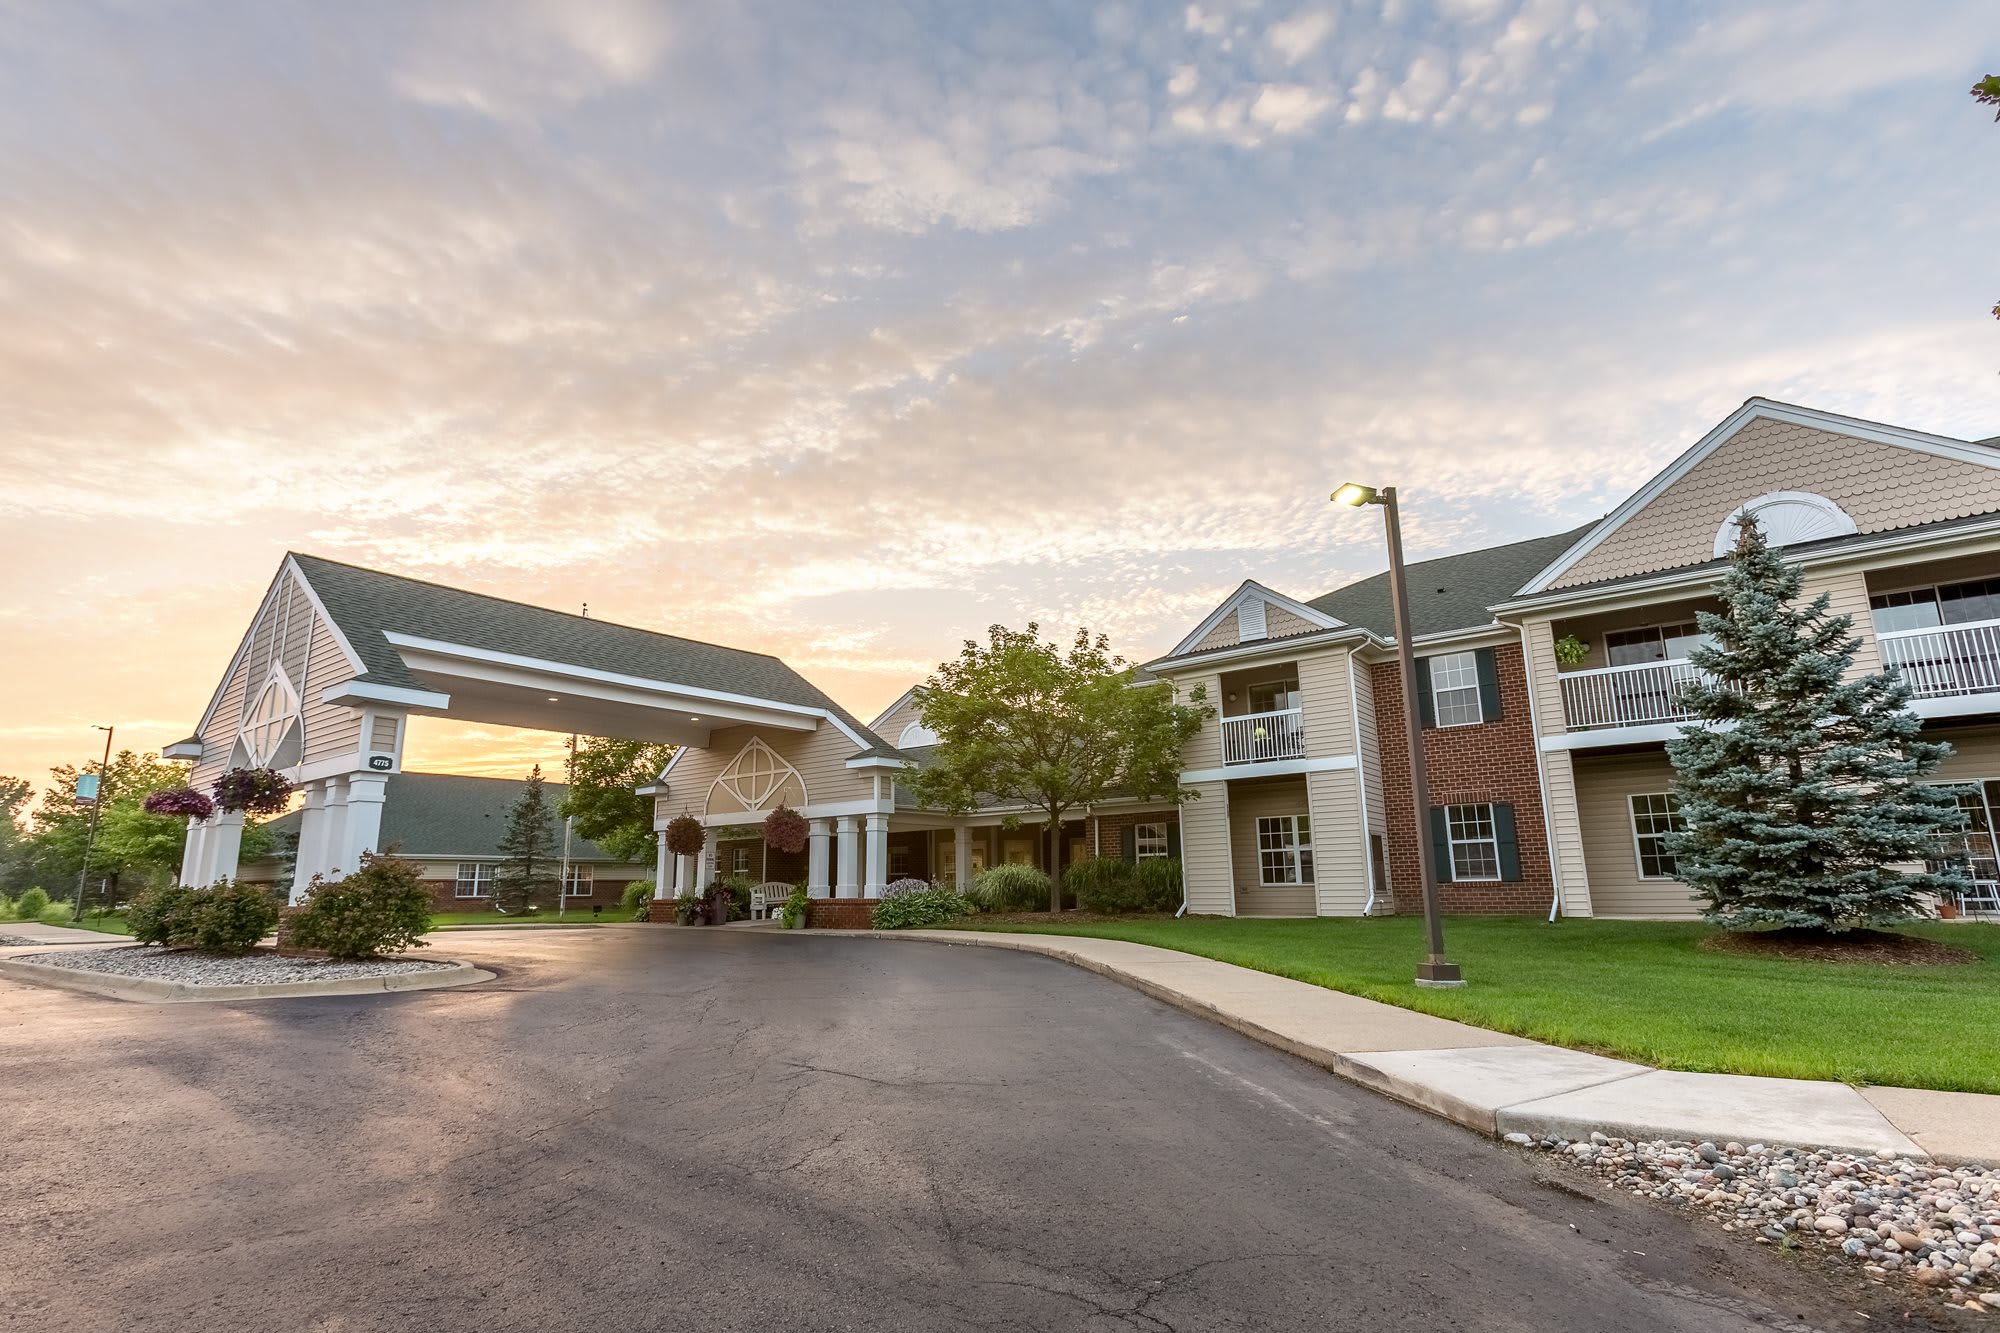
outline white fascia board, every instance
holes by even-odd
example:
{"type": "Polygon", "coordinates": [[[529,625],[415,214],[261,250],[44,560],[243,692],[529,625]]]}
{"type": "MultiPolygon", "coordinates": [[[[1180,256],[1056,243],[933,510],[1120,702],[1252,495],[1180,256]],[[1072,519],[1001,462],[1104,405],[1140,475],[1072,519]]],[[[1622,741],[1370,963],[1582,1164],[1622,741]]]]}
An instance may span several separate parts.
{"type": "Polygon", "coordinates": [[[1988,468],[2000,468],[2000,452],[1968,442],[1760,398],[1753,396],[1631,496],[1519,591],[1522,599],[1542,591],[1692,469],[1754,420],[1773,420],[1904,448],[1988,468]]]}
{"type": "Polygon", "coordinates": [[[322,691],[321,702],[354,706],[378,703],[443,712],[449,708],[450,695],[441,692],[378,684],[357,678],[335,684],[322,691]]]}
{"type": "Polygon", "coordinates": [[[900,770],[909,768],[914,766],[910,760],[876,755],[862,755],[845,761],[844,767],[851,769],[885,768],[900,770]]]}
{"type": "MultiPolygon", "coordinates": [[[[1521,597],[1493,606],[1495,613],[1519,614],[1589,603],[1593,611],[1615,609],[1625,605],[1641,605],[1660,600],[1659,593],[1699,593],[1710,589],[1726,575],[1726,565],[1708,564],[1701,567],[1662,571],[1646,578],[1560,590],[1533,597],[1521,597]]],[[[1948,531],[1897,529],[1842,543],[1820,552],[1781,553],[1787,560],[1809,570],[1863,562],[1880,555],[1902,551],[1925,551],[1927,558],[1935,558],[1931,548],[1947,549],[1958,544],[1974,544],[2000,533],[2000,514],[1979,522],[1953,527],[1948,531]]]]}
{"type": "Polygon", "coordinates": [[[1983,693],[1911,700],[1907,710],[1925,719],[1993,714],[2000,714],[2000,692],[1983,693]]]}
{"type": "Polygon", "coordinates": [[[289,553],[284,563],[310,602],[318,619],[324,623],[340,648],[351,669],[357,673],[365,672],[365,664],[335,619],[330,615],[310,581],[289,553]]]}
{"type": "Polygon", "coordinates": [[[886,720],[906,704],[910,702],[920,685],[913,685],[901,695],[868,724],[871,731],[880,728],[886,720]]]}
{"type": "Polygon", "coordinates": [[[1251,595],[1281,607],[1323,629],[1342,628],[1345,623],[1295,599],[1279,593],[1253,580],[1247,579],[1168,654],[1162,660],[1172,659],[1188,652],[1251,595]]]}
{"type": "Polygon", "coordinates": [[[1212,769],[1183,771],[1179,780],[1185,785],[1243,779],[1295,775],[1313,772],[1349,770],[1359,767],[1356,755],[1339,755],[1228,765],[1212,769]]]}
{"type": "Polygon", "coordinates": [[[654,783],[634,788],[634,794],[647,797],[656,797],[668,795],[669,789],[666,783],[654,783]]]}
{"type": "Polygon", "coordinates": [[[405,648],[442,657],[516,668],[571,679],[621,686],[686,699],[701,699],[809,718],[832,718],[824,707],[793,704],[595,669],[572,664],[424,638],[393,631],[384,631],[385,639],[399,649],[405,648]]]}
{"type": "Polygon", "coordinates": [[[1607,746],[1661,743],[1677,738],[1686,724],[1681,722],[1673,722],[1638,726],[1600,728],[1540,737],[1539,746],[1543,752],[1570,751],[1607,746]]]}
{"type": "Polygon", "coordinates": [[[1381,641],[1370,631],[1357,627],[1343,626],[1276,639],[1265,639],[1179,658],[1167,657],[1143,664],[1146,670],[1162,676],[1181,673],[1195,668],[1233,662],[1247,662],[1267,658],[1283,658],[1304,649],[1316,649],[1366,640],[1381,641]]]}
{"type": "Polygon", "coordinates": [[[197,737],[173,743],[162,748],[161,757],[167,759],[185,759],[197,761],[202,757],[204,746],[197,737]]]}
{"type": "Polygon", "coordinates": [[[250,624],[246,629],[195,729],[196,737],[205,731],[225,691],[232,680],[264,619],[266,611],[277,596],[287,571],[292,567],[289,555],[272,578],[265,594],[258,602],[250,624]]]}
{"type": "MultiPolygon", "coordinates": [[[[811,803],[798,808],[797,813],[808,819],[871,814],[894,814],[893,801],[862,798],[839,802],[811,803]]],[[[694,816],[706,827],[753,826],[761,824],[770,810],[706,814],[694,816]]]]}

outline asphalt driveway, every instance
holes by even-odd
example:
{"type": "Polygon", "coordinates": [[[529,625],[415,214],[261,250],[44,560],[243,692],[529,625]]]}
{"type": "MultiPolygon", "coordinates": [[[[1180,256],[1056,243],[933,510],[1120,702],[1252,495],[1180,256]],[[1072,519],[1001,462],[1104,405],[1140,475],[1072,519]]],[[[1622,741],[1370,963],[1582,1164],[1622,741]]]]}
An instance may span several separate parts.
{"type": "Polygon", "coordinates": [[[995,1329],[1715,1330],[1860,1326],[1856,1310],[1893,1317],[1894,1302],[1821,1265],[1758,1251],[1589,1186],[1106,981],[1047,959],[991,950],[752,932],[625,928],[436,936],[443,953],[499,969],[499,981],[454,992],[152,1007],[0,984],[0,1329],[64,1330],[995,1329]]]}

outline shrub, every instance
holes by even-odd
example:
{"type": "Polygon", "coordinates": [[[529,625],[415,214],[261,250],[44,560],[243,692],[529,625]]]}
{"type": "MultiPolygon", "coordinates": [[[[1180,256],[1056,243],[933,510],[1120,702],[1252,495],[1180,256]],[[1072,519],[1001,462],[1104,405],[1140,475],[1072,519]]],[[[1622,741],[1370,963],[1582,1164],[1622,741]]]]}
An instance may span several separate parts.
{"type": "Polygon", "coordinates": [[[1140,889],[1139,911],[1170,912],[1180,908],[1184,900],[1182,860],[1176,857],[1147,858],[1136,863],[1136,875],[1140,889]]]}
{"type": "Polygon", "coordinates": [[[14,915],[14,900],[4,892],[0,892],[0,920],[4,920],[14,915]]]}
{"type": "Polygon", "coordinates": [[[173,883],[144,889],[128,903],[126,919],[135,941],[145,944],[168,945],[173,941],[178,923],[186,918],[195,889],[173,883]]]}
{"type": "Polygon", "coordinates": [[[649,913],[649,903],[655,888],[654,881],[639,880],[628,883],[621,896],[621,907],[632,920],[647,920],[649,913]]]}
{"type": "Polygon", "coordinates": [[[1141,891],[1136,867],[1133,863],[1114,858],[1091,858],[1074,863],[1064,872],[1063,885],[1066,895],[1073,895],[1081,907],[1092,912],[1113,913],[1140,910],[1141,891]]]}
{"type": "Polygon", "coordinates": [[[171,917],[171,944],[227,955],[246,954],[276,923],[280,914],[268,890],[251,884],[220,882],[206,889],[191,890],[181,911],[171,917]]]}
{"type": "Polygon", "coordinates": [[[930,926],[970,912],[972,906],[953,890],[927,888],[920,892],[907,892],[895,897],[884,897],[878,901],[871,914],[871,922],[875,929],[888,930],[930,926]]]}
{"type": "Polygon", "coordinates": [[[894,880],[885,886],[880,897],[885,899],[903,896],[912,893],[929,891],[932,887],[928,881],[912,877],[905,877],[894,880]]]}
{"type": "Polygon", "coordinates": [[[431,894],[419,877],[415,864],[365,852],[360,869],[340,879],[328,882],[315,877],[302,904],[284,913],[286,943],[299,947],[323,950],[337,960],[366,958],[419,945],[430,924],[431,894]]]}
{"type": "Polygon", "coordinates": [[[45,890],[39,887],[32,887],[22,893],[15,905],[16,916],[19,920],[32,922],[37,921],[49,909],[50,901],[45,890]]]}
{"type": "Polygon", "coordinates": [[[810,900],[806,887],[802,885],[794,888],[784,903],[781,913],[781,922],[784,929],[797,929],[804,925],[810,900]]]}
{"type": "Polygon", "coordinates": [[[726,894],[729,900],[728,920],[748,919],[751,896],[754,886],[750,878],[731,874],[716,881],[711,892],[726,894]]]}
{"type": "Polygon", "coordinates": [[[999,912],[1022,911],[1046,911],[1051,898],[1051,883],[1049,877],[1035,866],[1005,864],[990,868],[976,876],[971,886],[969,897],[980,910],[999,912]]]}

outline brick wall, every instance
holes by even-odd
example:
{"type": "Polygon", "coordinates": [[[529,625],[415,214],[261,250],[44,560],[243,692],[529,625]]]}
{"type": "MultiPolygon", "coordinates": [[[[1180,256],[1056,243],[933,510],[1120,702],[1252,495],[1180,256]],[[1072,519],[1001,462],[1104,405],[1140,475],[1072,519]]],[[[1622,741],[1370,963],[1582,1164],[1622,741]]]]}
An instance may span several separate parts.
{"type": "MultiPolygon", "coordinates": [[[[1179,810],[1128,812],[1095,816],[1098,856],[1117,859],[1122,853],[1124,827],[1141,823],[1167,823],[1176,826],[1179,822],[1179,810]]],[[[1088,829],[1086,831],[1086,849],[1090,846],[1088,829]]]]}
{"type": "Polygon", "coordinates": [[[807,927],[814,929],[871,929],[875,900],[849,898],[845,899],[811,899],[807,911],[807,927]]]}
{"type": "MultiPolygon", "coordinates": [[[[1506,803],[1514,808],[1521,872],[1518,882],[1441,883],[1441,901],[1445,911],[1472,913],[1526,913],[1547,911],[1552,885],[1522,650],[1514,643],[1495,648],[1495,664],[1501,698],[1501,719],[1473,726],[1426,729],[1424,736],[1433,804],[1506,803]]],[[[1388,807],[1388,852],[1397,912],[1421,912],[1422,896],[1404,728],[1400,669],[1394,661],[1372,667],[1385,802],[1388,807]]]]}

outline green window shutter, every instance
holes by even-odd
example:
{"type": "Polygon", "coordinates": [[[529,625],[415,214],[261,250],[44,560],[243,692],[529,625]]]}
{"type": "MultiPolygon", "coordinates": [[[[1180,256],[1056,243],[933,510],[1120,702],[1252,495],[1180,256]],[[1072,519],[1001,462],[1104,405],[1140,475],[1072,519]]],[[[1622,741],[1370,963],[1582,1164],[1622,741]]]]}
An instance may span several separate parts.
{"type": "Polygon", "coordinates": [[[1518,881],[1522,878],[1514,807],[1510,804],[1495,803],[1492,807],[1500,867],[1500,876],[1503,881],[1518,881]]]}
{"type": "Polygon", "coordinates": [[[1501,700],[1497,672],[1495,650],[1490,647],[1475,649],[1475,658],[1483,722],[1498,721],[1502,716],[1501,700]]]}
{"type": "Polygon", "coordinates": [[[1121,827],[1121,858],[1128,863],[1136,861],[1136,826],[1129,823],[1121,827]]]}
{"type": "Polygon", "coordinates": [[[1445,807],[1439,806],[1429,809],[1430,835],[1437,878],[1440,883],[1451,882],[1453,877],[1445,807]]]}
{"type": "Polygon", "coordinates": [[[1168,851],[1171,858],[1178,859],[1182,857],[1181,831],[1179,822],[1176,818],[1167,823],[1168,851]]]}
{"type": "Polygon", "coordinates": [[[1421,727],[1426,728],[1436,727],[1430,662],[1430,658],[1418,658],[1415,663],[1417,679],[1417,692],[1421,727]]]}

